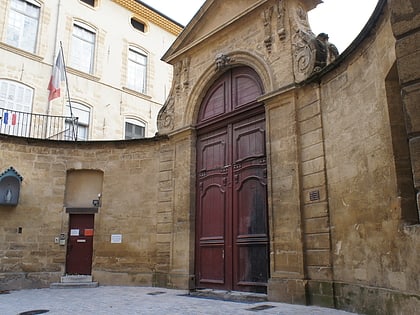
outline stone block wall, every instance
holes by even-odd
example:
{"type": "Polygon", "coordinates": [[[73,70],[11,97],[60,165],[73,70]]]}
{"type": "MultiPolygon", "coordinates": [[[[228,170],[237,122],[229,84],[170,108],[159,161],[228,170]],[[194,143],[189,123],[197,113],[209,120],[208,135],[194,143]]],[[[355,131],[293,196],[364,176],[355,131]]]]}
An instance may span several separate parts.
{"type": "Polygon", "coordinates": [[[40,141],[9,137],[3,137],[0,146],[0,169],[6,169],[12,166],[23,176],[19,205],[15,207],[0,206],[0,289],[13,289],[37,287],[47,287],[50,283],[59,281],[59,277],[65,273],[65,263],[66,247],[55,243],[55,238],[62,233],[68,234],[68,215],[65,210],[66,171],[71,170],[98,170],[104,173],[102,197],[102,205],[95,217],[95,227],[92,270],[94,278],[102,284],[147,285],[167,285],[168,280],[161,280],[161,273],[168,274],[172,243],[172,209],[159,205],[171,200],[171,192],[167,181],[171,181],[171,173],[174,156],[165,139],[124,142],[79,143],[40,141]],[[122,244],[114,244],[109,241],[112,234],[122,234],[122,244]]]}

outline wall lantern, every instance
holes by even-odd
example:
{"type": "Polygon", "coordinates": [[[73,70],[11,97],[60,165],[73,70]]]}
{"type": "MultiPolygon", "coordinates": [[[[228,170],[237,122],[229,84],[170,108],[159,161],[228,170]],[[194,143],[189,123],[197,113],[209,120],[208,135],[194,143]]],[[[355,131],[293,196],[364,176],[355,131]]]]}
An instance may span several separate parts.
{"type": "Polygon", "coordinates": [[[23,181],[23,177],[12,167],[0,174],[0,205],[7,206],[15,206],[18,204],[20,191],[21,182],[23,181]]]}

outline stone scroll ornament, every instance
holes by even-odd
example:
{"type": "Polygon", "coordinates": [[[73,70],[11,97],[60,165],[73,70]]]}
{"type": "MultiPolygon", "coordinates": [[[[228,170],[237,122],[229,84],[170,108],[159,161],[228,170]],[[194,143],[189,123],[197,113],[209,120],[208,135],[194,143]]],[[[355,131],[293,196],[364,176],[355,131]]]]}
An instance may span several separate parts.
{"type": "Polygon", "coordinates": [[[161,109],[158,114],[157,121],[158,129],[160,134],[168,132],[173,130],[174,128],[174,110],[175,98],[171,95],[170,95],[161,109]]]}
{"type": "Polygon", "coordinates": [[[315,64],[316,49],[313,40],[315,36],[311,30],[308,22],[307,15],[306,11],[300,6],[298,6],[295,11],[293,19],[293,32],[292,41],[294,64],[294,72],[296,81],[302,81],[311,75],[313,72],[315,64]]]}
{"type": "Polygon", "coordinates": [[[303,81],[313,74],[319,71],[327,65],[335,60],[338,55],[338,50],[334,45],[328,42],[328,35],[324,33],[320,33],[317,37],[311,30],[307,18],[307,13],[303,7],[299,6],[296,9],[293,22],[293,29],[294,33],[292,38],[294,65],[294,70],[295,78],[297,82],[303,81]]]}
{"type": "Polygon", "coordinates": [[[189,77],[190,59],[186,58],[181,61],[177,62],[174,66],[173,87],[168,98],[158,114],[157,122],[159,133],[163,133],[174,130],[174,113],[175,99],[180,96],[182,92],[186,91],[189,87],[189,77]]]}

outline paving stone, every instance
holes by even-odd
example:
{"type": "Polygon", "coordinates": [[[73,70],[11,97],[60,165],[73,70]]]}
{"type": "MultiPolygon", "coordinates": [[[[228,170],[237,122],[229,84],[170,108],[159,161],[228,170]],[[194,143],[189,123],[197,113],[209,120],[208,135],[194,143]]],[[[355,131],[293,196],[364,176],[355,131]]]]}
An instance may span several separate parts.
{"type": "Polygon", "coordinates": [[[128,315],[132,314],[153,315],[220,315],[265,314],[288,315],[349,315],[353,313],[313,306],[292,305],[265,301],[261,302],[233,302],[214,299],[189,296],[188,291],[149,287],[100,286],[96,288],[90,288],[58,290],[54,289],[41,289],[12,291],[8,294],[0,294],[0,315],[14,315],[29,312],[25,314],[38,314],[34,311],[49,310],[43,313],[49,315],[85,314],[106,315],[128,315]]]}

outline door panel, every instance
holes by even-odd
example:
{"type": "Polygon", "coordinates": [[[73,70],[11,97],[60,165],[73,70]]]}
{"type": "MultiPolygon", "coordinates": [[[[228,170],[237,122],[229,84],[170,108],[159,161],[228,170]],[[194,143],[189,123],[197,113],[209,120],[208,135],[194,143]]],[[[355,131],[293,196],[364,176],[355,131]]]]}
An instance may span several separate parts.
{"type": "Polygon", "coordinates": [[[228,177],[226,165],[228,159],[227,142],[228,140],[226,127],[214,132],[202,136],[198,142],[197,150],[198,154],[198,164],[197,166],[199,171],[197,225],[197,246],[196,265],[198,282],[200,287],[203,286],[217,288],[223,288],[226,284],[226,262],[224,256],[226,241],[225,227],[229,219],[228,214],[227,207],[229,203],[229,197],[226,190],[228,177]]]}
{"type": "Polygon", "coordinates": [[[219,116],[225,113],[229,108],[229,99],[227,98],[228,94],[227,92],[228,88],[227,84],[224,80],[221,83],[215,86],[208,96],[208,101],[206,102],[206,106],[203,110],[202,115],[202,120],[205,120],[219,116]]]}
{"type": "Polygon", "coordinates": [[[239,107],[247,104],[251,102],[255,101],[255,96],[261,94],[261,88],[253,77],[247,74],[240,73],[238,74],[233,74],[233,103],[235,109],[239,107]]]}
{"type": "Polygon", "coordinates": [[[265,146],[265,121],[263,115],[259,115],[236,124],[232,127],[235,151],[233,158],[235,162],[233,166],[233,233],[234,237],[233,250],[233,265],[237,267],[234,276],[234,290],[247,291],[265,292],[268,278],[268,238],[267,205],[266,169],[265,146]]]}
{"type": "Polygon", "coordinates": [[[264,115],[257,115],[259,116],[252,117],[238,123],[233,126],[234,148],[235,148],[234,153],[233,159],[234,163],[238,163],[245,160],[254,158],[265,157],[265,122],[264,115]]]}
{"type": "Polygon", "coordinates": [[[236,164],[234,172],[233,221],[234,222],[233,229],[234,238],[233,249],[233,255],[234,259],[233,264],[237,266],[234,275],[234,290],[245,291],[262,292],[266,292],[266,283],[268,279],[268,242],[267,205],[266,168],[265,159],[262,158],[241,164],[236,164]]]}
{"type": "Polygon", "coordinates": [[[68,274],[91,275],[93,246],[94,214],[70,214],[69,231],[66,260],[66,273],[68,274]]]}
{"type": "Polygon", "coordinates": [[[263,244],[260,245],[256,244],[249,245],[245,244],[238,244],[238,276],[236,285],[234,290],[243,291],[250,291],[262,293],[266,293],[266,284],[268,279],[267,270],[268,261],[267,257],[267,246],[263,244]]]}

